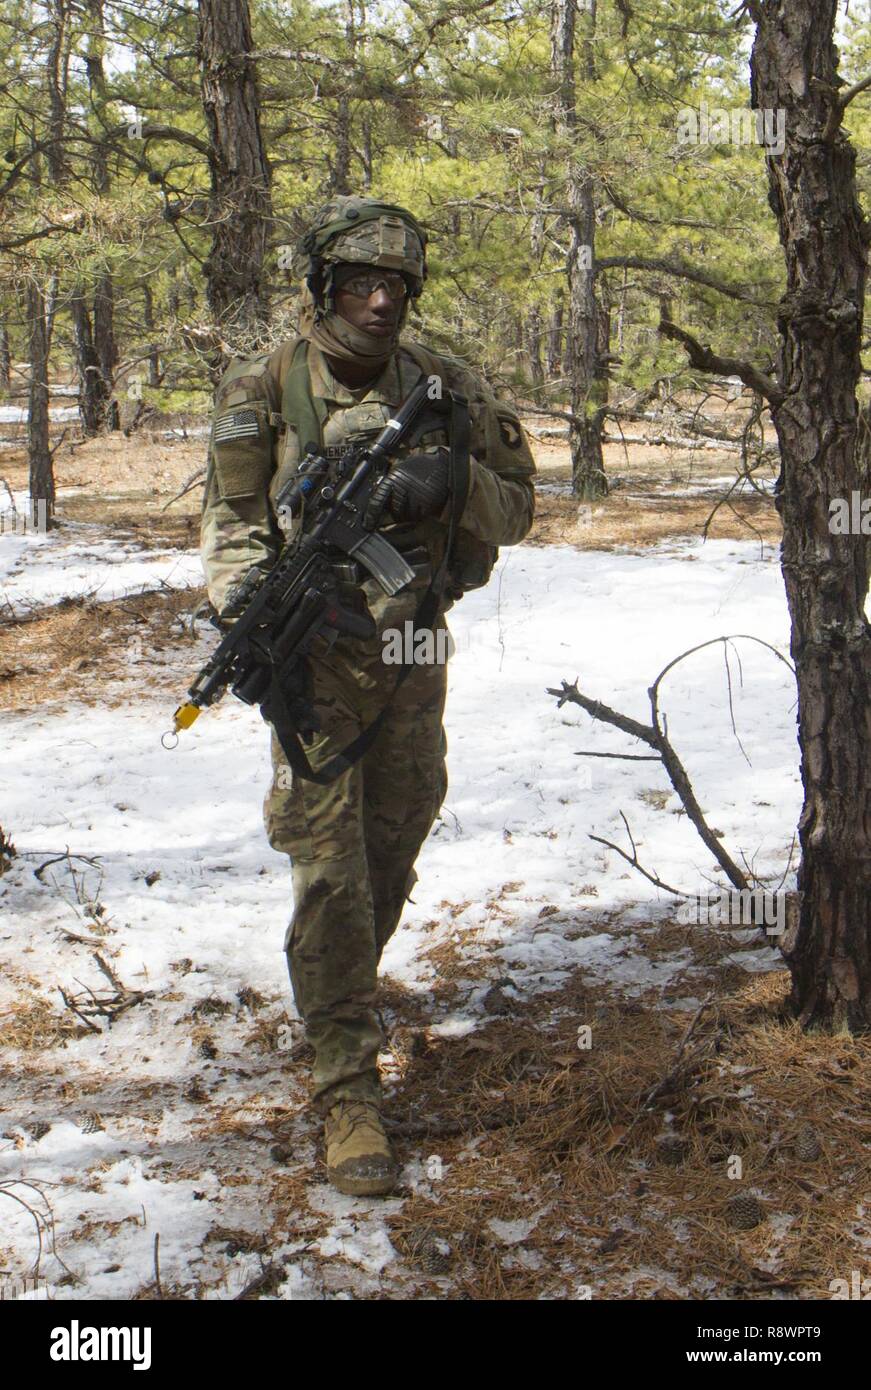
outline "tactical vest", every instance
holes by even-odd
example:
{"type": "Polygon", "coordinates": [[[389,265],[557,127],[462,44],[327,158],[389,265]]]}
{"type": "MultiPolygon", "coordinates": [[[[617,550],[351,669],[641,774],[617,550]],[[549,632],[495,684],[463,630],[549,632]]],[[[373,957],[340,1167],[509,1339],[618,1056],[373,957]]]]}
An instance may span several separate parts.
{"type": "MultiPolygon", "coordinates": [[[[282,384],[281,416],[286,429],[291,428],[295,431],[299,446],[300,460],[309,452],[320,452],[323,445],[323,426],[328,414],[325,402],[312,394],[308,360],[309,341],[302,336],[294,340],[289,369],[282,384]]],[[[466,592],[485,586],[492,573],[498,554],[498,548],[482,541],[460,527],[455,532],[448,568],[447,596],[454,601],[466,592]]],[[[422,372],[430,376],[441,377],[444,369],[439,357],[417,343],[403,343],[402,347],[412,358],[422,372]]]]}

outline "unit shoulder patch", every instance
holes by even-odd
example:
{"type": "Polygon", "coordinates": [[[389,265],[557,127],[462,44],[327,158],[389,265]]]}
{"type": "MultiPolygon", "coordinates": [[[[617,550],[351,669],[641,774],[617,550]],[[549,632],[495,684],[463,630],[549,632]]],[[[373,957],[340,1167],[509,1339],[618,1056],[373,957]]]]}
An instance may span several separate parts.
{"type": "Polygon", "coordinates": [[[507,447],[513,450],[520,449],[522,442],[522,435],[517,420],[510,415],[498,414],[497,418],[501,442],[507,447]]]}

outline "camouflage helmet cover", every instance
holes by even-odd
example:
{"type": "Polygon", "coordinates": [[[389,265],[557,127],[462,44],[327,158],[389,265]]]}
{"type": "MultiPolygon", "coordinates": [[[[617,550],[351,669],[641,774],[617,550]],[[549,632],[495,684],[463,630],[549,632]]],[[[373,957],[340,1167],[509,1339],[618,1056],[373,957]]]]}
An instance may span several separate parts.
{"type": "Polygon", "coordinates": [[[298,244],[296,268],[301,275],[314,275],[326,264],[342,262],[374,265],[402,272],[414,281],[414,295],[421,293],[427,269],[425,251],[428,235],[414,216],[404,208],[378,200],[356,196],[337,196],[319,209],[309,230],[298,244]]]}

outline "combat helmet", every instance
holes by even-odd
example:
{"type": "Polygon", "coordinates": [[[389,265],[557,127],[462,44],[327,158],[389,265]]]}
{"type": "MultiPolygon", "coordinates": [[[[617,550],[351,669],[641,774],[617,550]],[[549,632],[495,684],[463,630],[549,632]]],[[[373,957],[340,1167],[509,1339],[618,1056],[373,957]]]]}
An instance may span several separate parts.
{"type": "Polygon", "coordinates": [[[402,207],[375,199],[357,196],[335,196],[317,212],[310,228],[298,244],[293,269],[304,278],[315,300],[329,304],[332,297],[332,269],[339,262],[372,265],[401,272],[408,281],[410,299],[416,299],[422,292],[427,273],[426,256],[427,234],[414,215],[402,207]]]}

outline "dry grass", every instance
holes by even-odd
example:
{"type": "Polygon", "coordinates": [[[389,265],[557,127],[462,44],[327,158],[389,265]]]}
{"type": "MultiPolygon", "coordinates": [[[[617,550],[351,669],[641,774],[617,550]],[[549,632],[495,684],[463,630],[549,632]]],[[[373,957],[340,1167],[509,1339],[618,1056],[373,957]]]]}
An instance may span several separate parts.
{"type": "MultiPolygon", "coordinates": [[[[526,544],[538,545],[569,544],[582,549],[611,550],[622,547],[643,548],[686,536],[700,536],[716,499],[709,496],[675,498],[664,496],[653,485],[647,497],[616,492],[602,502],[594,504],[591,517],[578,525],[578,502],[569,496],[538,495],[536,503],[536,519],[526,544]]],[[[781,537],[780,520],[772,504],[754,495],[734,502],[734,511],[721,507],[707,532],[712,539],[763,541],[770,545],[779,544],[781,537]]]]}
{"type": "Polygon", "coordinates": [[[391,1225],[401,1251],[426,1274],[433,1264],[431,1234],[453,1251],[446,1279],[453,1296],[503,1299],[578,1296],[577,1285],[590,1284],[595,1297],[762,1297],[777,1287],[789,1297],[826,1297],[830,1281],[868,1263],[860,1204],[871,1199],[871,1040],[806,1036],[783,1015],[786,975],[745,976],[743,986],[704,1016],[680,1067],[673,1064],[688,1015],[615,1002],[593,1019],[594,1003],[574,981],[561,996],[548,995],[519,1008],[515,1019],[490,1023],[469,1039],[433,1039],[407,1063],[394,1106],[400,1145],[408,1132],[420,1153],[439,1157],[443,1176],[409,1198],[391,1225]],[[766,1217],[755,1230],[732,1230],[726,1205],[738,1189],[758,1193],[766,1217]],[[795,1154],[796,1137],[808,1123],[822,1139],[821,1158],[803,1162],[795,1154]],[[668,1162],[657,1142],[668,1133],[683,1145],[682,1162],[668,1162]],[[578,1022],[593,1020],[593,1046],[585,1053],[576,1048],[578,1022]],[[665,1078],[670,1079],[648,1113],[637,1119],[642,1099],[665,1078]],[[531,1222],[532,1229],[514,1244],[500,1222],[531,1222]],[[728,1176],[736,1157],[744,1168],[739,1181],[728,1176]]]}
{"type": "Polygon", "coordinates": [[[152,592],[101,602],[89,598],[65,600],[49,608],[40,609],[26,621],[13,622],[0,629],[0,709],[25,711],[71,700],[117,706],[129,699],[130,683],[140,677],[144,689],[178,690],[178,669],[191,649],[190,614],[205,597],[203,589],[152,592]]]}
{"type": "Polygon", "coordinates": [[[20,998],[0,1014],[0,1046],[30,1052],[45,1051],[65,1044],[68,1040],[87,1036],[88,1030],[74,1019],[72,1014],[57,1012],[45,998],[33,994],[20,998]]]}
{"type": "MultiPolygon", "coordinates": [[[[129,438],[116,434],[82,442],[74,440],[70,434],[57,450],[55,457],[55,477],[58,488],[86,488],[88,503],[99,507],[126,493],[139,499],[138,515],[144,509],[157,511],[167,499],[181,489],[186,479],[205,462],[206,440],[202,437],[187,441],[164,438],[160,432],[140,431],[129,438]]],[[[7,478],[13,490],[26,489],[28,472],[26,445],[3,451],[0,473],[7,478]]],[[[78,511],[87,499],[71,496],[61,498],[61,512],[77,519],[90,519],[78,511]]],[[[181,511],[195,511],[200,495],[194,492],[177,505],[181,511]]],[[[53,438],[60,440],[60,432],[53,428],[53,438]]]]}

